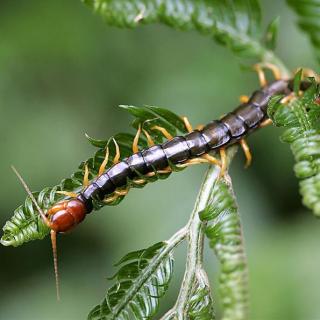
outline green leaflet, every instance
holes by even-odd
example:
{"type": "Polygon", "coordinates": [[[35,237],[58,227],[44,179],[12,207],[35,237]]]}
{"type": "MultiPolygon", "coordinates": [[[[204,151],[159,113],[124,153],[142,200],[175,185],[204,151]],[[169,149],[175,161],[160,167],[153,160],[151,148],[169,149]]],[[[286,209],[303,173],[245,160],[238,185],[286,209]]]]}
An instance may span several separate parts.
{"type": "Polygon", "coordinates": [[[131,28],[136,27],[141,24],[162,23],[174,28],[181,30],[196,30],[204,34],[212,35],[219,43],[227,46],[238,55],[253,57],[263,60],[266,55],[272,54],[263,45],[260,41],[261,29],[260,23],[261,17],[260,7],[257,0],[234,0],[230,1],[212,0],[200,0],[196,1],[190,0],[178,0],[176,1],[164,0],[82,0],[96,12],[101,15],[108,24],[120,27],[127,27],[131,28]]]}
{"type": "Polygon", "coordinates": [[[282,141],[290,144],[291,150],[294,156],[295,162],[294,170],[297,177],[300,181],[300,192],[302,196],[304,205],[311,209],[316,216],[320,216],[320,120],[320,109],[319,105],[315,103],[315,98],[319,97],[319,85],[313,83],[311,87],[300,97],[296,97],[293,101],[288,104],[281,104],[279,97],[274,97],[270,102],[268,112],[275,125],[281,127],[285,127],[286,131],[281,136],[282,141]]]}
{"type": "Polygon", "coordinates": [[[265,34],[265,44],[268,49],[273,50],[276,48],[276,44],[279,28],[280,20],[279,16],[272,21],[271,22],[268,27],[265,34]]]}
{"type": "Polygon", "coordinates": [[[320,0],[287,0],[287,2],[295,11],[299,17],[298,22],[301,29],[308,34],[314,47],[316,55],[319,63],[320,61],[320,0]]]}
{"type": "MultiPolygon", "coordinates": [[[[97,177],[100,166],[104,159],[106,153],[105,149],[108,144],[110,151],[107,167],[111,167],[113,158],[115,154],[115,147],[112,139],[102,140],[93,139],[87,135],[88,140],[93,146],[98,148],[93,157],[86,160],[80,164],[76,172],[73,173],[70,178],[63,179],[59,185],[53,187],[45,188],[39,193],[34,194],[38,201],[39,206],[45,211],[49,209],[56,202],[66,199],[67,197],[58,194],[55,192],[61,190],[68,191],[77,192],[81,191],[84,172],[84,164],[87,163],[90,172],[89,179],[91,180],[97,177]]],[[[15,210],[11,219],[7,222],[3,228],[4,233],[1,239],[1,244],[8,246],[18,246],[26,242],[44,238],[49,232],[49,228],[45,226],[39,214],[28,196],[25,203],[15,210]]],[[[172,112],[163,108],[148,106],[144,107],[124,106],[120,106],[124,109],[131,113],[135,118],[133,125],[134,129],[138,127],[138,123],[141,123],[143,127],[150,135],[157,144],[163,142],[163,136],[157,131],[150,129],[157,125],[165,128],[173,135],[182,134],[186,132],[182,119],[172,112]]],[[[120,148],[122,159],[132,154],[132,143],[134,138],[134,134],[124,133],[119,133],[113,137],[117,142],[120,148]]],[[[93,203],[96,210],[107,204],[96,199],[93,203]]],[[[139,145],[141,149],[147,147],[147,143],[143,135],[139,141],[139,145]]],[[[160,175],[147,179],[150,182],[168,177],[168,175],[160,175]]],[[[117,205],[124,197],[119,197],[116,201],[107,205],[117,205]]],[[[132,187],[143,187],[136,185],[132,185],[132,187]]]]}
{"type": "Polygon", "coordinates": [[[223,177],[215,185],[210,203],[205,210],[200,213],[200,219],[208,224],[205,228],[205,233],[210,241],[210,246],[216,254],[221,265],[221,273],[219,279],[220,284],[219,291],[223,309],[223,320],[244,320],[247,318],[248,296],[247,269],[247,264],[244,250],[240,220],[237,207],[233,193],[227,180],[223,177]]]}
{"type": "Polygon", "coordinates": [[[132,319],[150,319],[158,310],[160,298],[164,295],[167,290],[173,271],[173,259],[166,242],[160,242],[148,248],[130,253],[123,257],[117,265],[121,267],[117,273],[112,277],[116,282],[107,292],[102,302],[91,311],[88,316],[88,320],[100,320],[115,319],[119,320],[132,319]]]}
{"type": "Polygon", "coordinates": [[[206,273],[202,270],[197,270],[195,282],[193,289],[192,295],[188,303],[188,315],[190,320],[214,320],[215,318],[213,303],[211,295],[209,283],[206,273]]]}

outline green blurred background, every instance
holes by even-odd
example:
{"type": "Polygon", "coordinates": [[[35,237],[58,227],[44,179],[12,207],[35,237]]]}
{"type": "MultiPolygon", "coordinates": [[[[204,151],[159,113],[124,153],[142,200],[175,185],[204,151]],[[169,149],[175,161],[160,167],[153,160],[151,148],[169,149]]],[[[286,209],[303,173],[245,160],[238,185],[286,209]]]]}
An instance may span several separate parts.
{"type": "MultiPolygon", "coordinates": [[[[1,185],[0,221],[2,226],[25,197],[25,193],[10,169],[12,163],[21,171],[33,190],[56,184],[75,169],[80,161],[91,155],[94,150],[85,139],[84,132],[94,137],[105,138],[121,131],[129,131],[130,115],[116,107],[120,104],[166,106],[179,114],[188,115],[194,124],[207,122],[229,111],[238,104],[238,95],[251,93],[258,85],[256,74],[241,70],[237,59],[226,49],[218,46],[210,39],[194,33],[181,33],[162,26],[150,26],[132,30],[120,30],[107,26],[78,0],[22,0],[18,1],[0,0],[0,163],[1,185]]],[[[51,252],[49,239],[30,243],[18,248],[0,246],[0,319],[84,319],[91,308],[100,301],[108,284],[106,278],[114,272],[112,264],[128,251],[139,249],[168,238],[188,220],[206,166],[198,166],[174,175],[170,179],[150,185],[142,190],[133,190],[118,207],[107,207],[92,215],[71,234],[59,236],[59,259],[62,299],[61,303],[56,303],[51,252]]],[[[320,222],[301,206],[297,183],[292,170],[293,162],[288,146],[279,143],[280,130],[270,127],[252,136],[249,140],[254,156],[253,165],[247,170],[243,170],[244,158],[240,151],[234,163],[232,173],[241,213],[249,262],[252,307],[251,319],[263,320],[268,319],[320,319],[320,305],[318,301],[320,290],[320,233],[320,222]]],[[[291,69],[300,66],[316,67],[309,43],[297,29],[294,22],[295,18],[282,1],[266,1],[262,3],[266,22],[276,15],[281,16],[281,28],[278,52],[291,69]]],[[[174,302],[184,269],[184,246],[176,253],[176,270],[170,290],[162,305],[164,309],[170,307],[174,302]]],[[[216,291],[217,266],[212,252],[207,251],[206,265],[216,291]]]]}

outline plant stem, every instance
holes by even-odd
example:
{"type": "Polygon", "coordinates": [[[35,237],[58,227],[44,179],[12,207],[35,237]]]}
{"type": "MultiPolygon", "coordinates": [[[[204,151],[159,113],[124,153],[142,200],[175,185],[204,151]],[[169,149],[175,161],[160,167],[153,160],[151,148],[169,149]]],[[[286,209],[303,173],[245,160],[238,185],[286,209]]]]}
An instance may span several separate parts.
{"type": "Polygon", "coordinates": [[[210,168],[207,172],[199,192],[199,194],[189,221],[188,249],[188,253],[186,265],[186,270],[179,295],[175,307],[177,319],[182,320],[187,318],[186,311],[187,313],[187,305],[191,295],[196,273],[197,265],[202,263],[203,240],[202,223],[198,217],[198,213],[203,210],[204,210],[211,195],[213,187],[219,176],[220,168],[215,166],[210,168]]]}
{"type": "MultiPolygon", "coordinates": [[[[203,224],[199,218],[199,212],[205,209],[209,200],[216,182],[219,178],[220,172],[220,167],[216,166],[210,166],[202,184],[193,210],[188,223],[186,227],[188,231],[188,249],[186,265],[186,269],[180,291],[178,298],[174,307],[166,313],[166,315],[162,317],[162,320],[177,319],[182,320],[187,318],[187,312],[188,302],[192,293],[193,287],[196,277],[197,272],[203,270],[202,266],[203,260],[203,240],[204,236],[203,231],[203,224]]],[[[236,152],[237,148],[238,147],[234,146],[229,148],[227,154],[228,166],[236,152]]]]}

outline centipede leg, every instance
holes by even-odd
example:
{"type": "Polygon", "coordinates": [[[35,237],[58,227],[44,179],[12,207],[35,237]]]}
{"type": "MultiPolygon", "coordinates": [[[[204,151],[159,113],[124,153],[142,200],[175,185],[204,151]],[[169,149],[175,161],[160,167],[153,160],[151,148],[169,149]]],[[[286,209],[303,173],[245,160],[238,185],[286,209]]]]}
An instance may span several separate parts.
{"type": "Polygon", "coordinates": [[[282,79],[284,77],[282,77],[280,69],[275,65],[271,63],[259,63],[253,66],[254,70],[258,73],[259,81],[261,86],[264,87],[267,85],[267,82],[263,68],[264,69],[270,69],[275,79],[278,80],[282,79]]]}
{"type": "Polygon", "coordinates": [[[241,95],[239,98],[240,103],[244,104],[248,102],[249,100],[249,96],[245,95],[241,95]]]}
{"type": "Polygon", "coordinates": [[[174,137],[163,127],[157,126],[155,126],[150,129],[152,130],[156,130],[161,132],[166,139],[170,140],[174,137]]]}
{"type": "Polygon", "coordinates": [[[139,144],[138,146],[140,136],[141,134],[141,124],[139,124],[138,129],[133,141],[132,149],[133,153],[135,153],[139,152],[139,144]]]}
{"type": "Polygon", "coordinates": [[[141,178],[142,179],[137,179],[133,180],[134,183],[138,185],[142,185],[146,183],[147,181],[146,180],[141,178]]]}
{"type": "Polygon", "coordinates": [[[120,149],[118,144],[115,139],[113,139],[115,146],[116,151],[115,156],[113,160],[113,163],[116,164],[119,162],[121,156],[120,153],[120,149]]]}
{"type": "Polygon", "coordinates": [[[87,164],[85,164],[85,168],[83,180],[83,187],[87,187],[89,184],[89,169],[87,164]]]}
{"type": "Polygon", "coordinates": [[[204,163],[206,164],[211,163],[210,161],[206,159],[201,157],[202,158],[197,158],[191,159],[183,163],[175,165],[179,168],[185,168],[192,165],[200,164],[204,164],[204,163]]]}
{"type": "Polygon", "coordinates": [[[285,98],[282,98],[280,102],[283,104],[287,104],[290,103],[294,98],[295,100],[295,95],[293,93],[289,94],[290,95],[283,97],[285,98]]]}
{"type": "MultiPolygon", "coordinates": [[[[193,130],[193,128],[191,124],[186,116],[182,116],[184,117],[181,117],[184,123],[186,129],[188,133],[191,133],[193,130]]],[[[202,124],[200,124],[196,126],[196,130],[202,130],[205,126],[202,124]]]]}
{"type": "Polygon", "coordinates": [[[196,126],[196,130],[202,131],[201,130],[206,126],[202,124],[201,124],[196,126]]]}
{"type": "Polygon", "coordinates": [[[221,161],[220,161],[214,157],[209,154],[205,154],[201,157],[205,159],[210,163],[214,165],[222,166],[221,161]]]}
{"type": "Polygon", "coordinates": [[[64,195],[71,198],[77,198],[78,194],[74,192],[67,191],[61,190],[62,191],[57,191],[56,193],[64,195]]]}
{"type": "Polygon", "coordinates": [[[109,156],[109,148],[107,145],[106,150],[106,152],[105,157],[103,161],[100,166],[98,174],[99,178],[103,173],[104,172],[108,162],[109,156]]]}
{"type": "Polygon", "coordinates": [[[250,165],[252,161],[252,157],[249,146],[248,145],[245,139],[241,139],[240,142],[240,144],[244,152],[246,159],[245,169],[246,167],[247,169],[250,165]]]}
{"type": "Polygon", "coordinates": [[[275,65],[271,63],[265,62],[264,64],[263,62],[263,67],[267,69],[271,70],[271,72],[272,72],[275,79],[275,80],[279,80],[283,78],[282,77],[281,73],[280,68],[275,65]]]}
{"type": "Polygon", "coordinates": [[[184,117],[181,117],[184,123],[186,129],[188,133],[191,133],[193,130],[193,128],[191,124],[186,116],[182,116],[184,117]]]}
{"type": "Polygon", "coordinates": [[[253,69],[257,72],[260,84],[261,87],[265,87],[267,85],[267,81],[265,75],[265,74],[262,67],[261,68],[261,64],[257,64],[253,66],[253,69]]]}
{"type": "Polygon", "coordinates": [[[219,174],[220,178],[221,177],[225,175],[227,167],[227,158],[225,148],[221,148],[219,152],[220,152],[221,164],[220,176],[219,174]]]}
{"type": "Polygon", "coordinates": [[[123,196],[127,195],[129,191],[129,187],[125,188],[127,189],[117,190],[116,189],[115,194],[119,196],[123,196]]]}
{"type": "Polygon", "coordinates": [[[111,196],[103,200],[104,203],[108,204],[113,202],[119,198],[119,197],[127,195],[129,191],[129,187],[125,188],[127,189],[117,190],[113,192],[115,193],[111,196]]]}
{"type": "Polygon", "coordinates": [[[271,119],[267,119],[265,120],[261,123],[259,127],[262,128],[266,127],[272,124],[273,123],[271,119]]]}
{"type": "Polygon", "coordinates": [[[147,139],[147,142],[149,147],[154,145],[155,144],[149,133],[144,129],[142,129],[143,132],[147,139]]]}
{"type": "Polygon", "coordinates": [[[145,175],[145,176],[150,177],[152,177],[156,175],[156,172],[152,171],[154,172],[150,172],[145,175]]]}
{"type": "Polygon", "coordinates": [[[172,172],[172,169],[169,167],[166,168],[161,170],[159,170],[147,173],[146,176],[148,177],[152,177],[158,174],[168,174],[172,172]]]}
{"type": "Polygon", "coordinates": [[[318,74],[313,70],[309,68],[303,68],[302,74],[303,78],[308,77],[315,78],[316,82],[318,83],[320,82],[320,78],[319,74],[318,74]]]}
{"type": "Polygon", "coordinates": [[[102,201],[106,204],[107,204],[111,203],[118,199],[119,196],[115,194],[114,195],[107,198],[102,201]]]}
{"type": "Polygon", "coordinates": [[[157,173],[159,174],[168,174],[172,172],[172,169],[169,167],[166,168],[161,170],[158,170],[157,173]]]}

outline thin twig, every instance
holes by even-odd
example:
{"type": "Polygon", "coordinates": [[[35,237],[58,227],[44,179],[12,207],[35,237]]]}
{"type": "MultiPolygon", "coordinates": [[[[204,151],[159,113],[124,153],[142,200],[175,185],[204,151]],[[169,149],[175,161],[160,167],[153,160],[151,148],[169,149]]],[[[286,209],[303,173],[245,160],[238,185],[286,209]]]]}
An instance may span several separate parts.
{"type": "MultiPolygon", "coordinates": [[[[196,279],[197,270],[202,270],[203,256],[203,224],[199,218],[199,212],[204,210],[209,200],[216,182],[218,180],[220,173],[220,167],[216,166],[211,166],[208,170],[202,184],[193,210],[187,225],[188,233],[188,249],[185,273],[178,298],[174,307],[163,316],[161,320],[178,319],[180,320],[187,319],[187,310],[188,302],[192,293],[193,285],[196,279]]],[[[227,154],[229,164],[236,152],[237,147],[230,147],[227,154]]]]}

